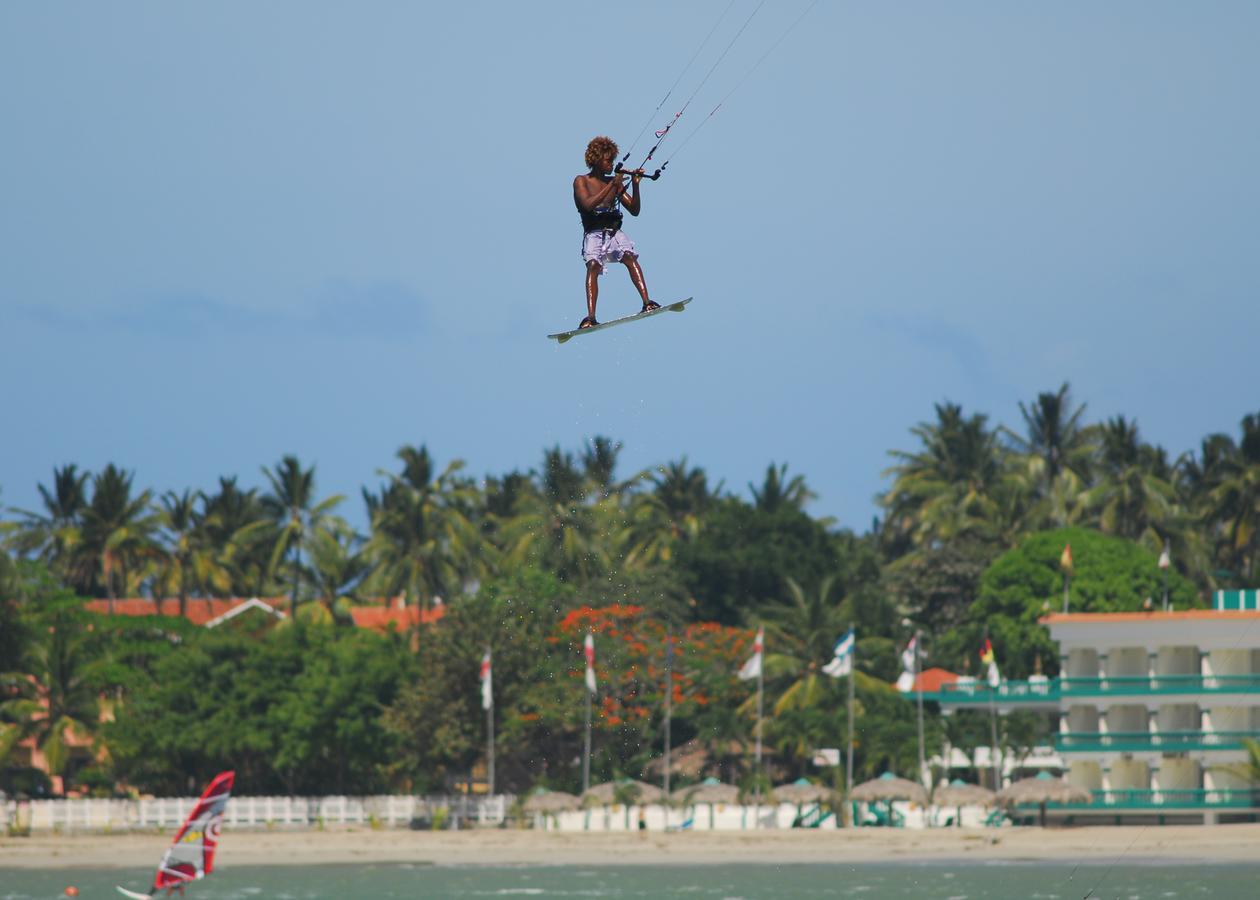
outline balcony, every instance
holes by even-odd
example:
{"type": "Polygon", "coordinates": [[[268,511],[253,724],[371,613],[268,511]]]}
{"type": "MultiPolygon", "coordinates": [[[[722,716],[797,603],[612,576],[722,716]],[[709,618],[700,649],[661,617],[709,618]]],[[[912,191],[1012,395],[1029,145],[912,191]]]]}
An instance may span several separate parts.
{"type": "Polygon", "coordinates": [[[996,689],[981,681],[942,684],[938,692],[924,693],[924,699],[948,706],[975,707],[989,705],[1027,707],[1059,704],[1061,700],[1126,697],[1220,696],[1226,694],[1260,694],[1260,673],[1236,675],[1179,675],[1092,677],[1063,677],[1038,681],[1003,681],[996,689]]]}
{"type": "Polygon", "coordinates": [[[1055,749],[1061,753],[1145,752],[1167,754],[1194,751],[1220,751],[1243,750],[1243,738],[1260,739],[1260,731],[1198,731],[1120,732],[1062,732],[1055,735],[1055,749]]]}
{"type": "Polygon", "coordinates": [[[1260,693],[1260,674],[1224,675],[1179,675],[1088,677],[1061,677],[1055,680],[1061,695],[1066,698],[1163,695],[1184,695],[1260,693]]]}
{"type": "MultiPolygon", "coordinates": [[[[1248,789],[1193,789],[1167,790],[1134,789],[1130,790],[1093,790],[1093,801],[1086,803],[1048,804],[1047,809],[1098,812],[1134,810],[1203,809],[1231,809],[1260,807],[1260,791],[1248,789]]],[[[1021,804],[1020,808],[1033,810],[1037,808],[1035,804],[1021,804]]]]}

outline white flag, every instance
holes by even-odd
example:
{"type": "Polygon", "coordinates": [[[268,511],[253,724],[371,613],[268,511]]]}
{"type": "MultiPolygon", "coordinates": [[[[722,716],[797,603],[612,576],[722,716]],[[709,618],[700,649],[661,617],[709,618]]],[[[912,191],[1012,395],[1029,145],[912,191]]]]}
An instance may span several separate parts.
{"type": "Polygon", "coordinates": [[[594,666],[595,654],[593,638],[593,634],[588,632],[585,638],[584,647],[584,654],[586,662],[585,679],[586,687],[590,693],[597,693],[596,680],[594,666]]]}
{"type": "Polygon", "coordinates": [[[761,675],[764,637],[762,628],[759,628],[753,646],[753,654],[743,665],[737,674],[741,680],[749,680],[754,679],[761,675]]]}
{"type": "Polygon", "coordinates": [[[491,655],[490,651],[486,651],[481,662],[479,677],[480,681],[483,709],[491,709],[493,704],[492,685],[492,676],[491,655]]]}
{"type": "Polygon", "coordinates": [[[822,667],[822,671],[834,678],[848,675],[852,672],[853,666],[855,643],[855,636],[852,628],[838,640],[833,651],[833,659],[822,667]]]}
{"type": "Polygon", "coordinates": [[[896,684],[897,689],[903,693],[913,690],[918,666],[918,659],[921,655],[917,645],[917,635],[910,640],[901,657],[903,671],[899,677],[896,684]]]}

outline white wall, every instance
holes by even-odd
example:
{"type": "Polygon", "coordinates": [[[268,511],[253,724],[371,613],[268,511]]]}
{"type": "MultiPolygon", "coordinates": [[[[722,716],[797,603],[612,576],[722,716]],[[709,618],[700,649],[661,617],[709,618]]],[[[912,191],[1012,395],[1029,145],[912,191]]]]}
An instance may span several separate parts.
{"type": "Polygon", "coordinates": [[[1146,677],[1149,673],[1149,666],[1148,653],[1145,647],[1113,647],[1108,650],[1106,664],[1106,675],[1111,676],[1121,677],[1136,676],[1146,677]]]}
{"type": "Polygon", "coordinates": [[[1095,678],[1100,677],[1099,656],[1097,650],[1092,648],[1076,648],[1069,650],[1063,674],[1070,677],[1095,678]]]}
{"type": "Polygon", "coordinates": [[[1156,652],[1155,665],[1155,675],[1200,675],[1200,655],[1196,646],[1160,646],[1156,652]]]}
{"type": "Polygon", "coordinates": [[[1146,762],[1130,759],[1118,758],[1112,761],[1108,774],[1109,788],[1113,790],[1123,790],[1130,789],[1145,790],[1150,788],[1150,768],[1146,762]]]}
{"type": "Polygon", "coordinates": [[[1200,729],[1200,713],[1196,704],[1163,704],[1157,710],[1157,729],[1162,732],[1173,731],[1196,731],[1200,729]]]}
{"type": "Polygon", "coordinates": [[[1160,760],[1159,767],[1153,776],[1154,785],[1161,790],[1192,790],[1201,787],[1201,770],[1197,761],[1188,758],[1163,756],[1160,760]]]}
{"type": "Polygon", "coordinates": [[[1101,765],[1096,761],[1074,760],[1069,763],[1066,781],[1073,785],[1091,791],[1103,789],[1103,776],[1101,765]]]}

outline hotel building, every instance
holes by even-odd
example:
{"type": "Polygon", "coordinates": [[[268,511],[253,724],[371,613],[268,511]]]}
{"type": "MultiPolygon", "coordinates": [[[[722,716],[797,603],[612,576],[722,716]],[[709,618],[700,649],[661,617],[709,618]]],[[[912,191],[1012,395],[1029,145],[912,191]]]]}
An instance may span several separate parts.
{"type": "Polygon", "coordinates": [[[940,703],[945,713],[962,708],[1043,711],[1058,722],[1053,744],[1069,782],[1092,791],[1092,802],[1051,807],[1056,818],[1083,821],[1255,821],[1260,819],[1260,786],[1221,768],[1248,760],[1244,738],[1260,740],[1260,591],[1218,591],[1212,610],[1053,614],[1040,619],[1059,646],[1060,676],[1003,682],[995,689],[971,678],[945,684],[926,698],[940,703]]]}

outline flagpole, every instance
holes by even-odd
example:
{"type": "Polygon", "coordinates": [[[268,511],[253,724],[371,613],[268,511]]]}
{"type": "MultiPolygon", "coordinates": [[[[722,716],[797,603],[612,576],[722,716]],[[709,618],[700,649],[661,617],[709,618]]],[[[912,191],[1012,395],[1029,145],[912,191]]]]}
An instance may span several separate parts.
{"type": "Polygon", "coordinates": [[[915,643],[914,657],[915,663],[915,679],[917,691],[917,713],[918,747],[920,774],[920,782],[928,787],[928,775],[925,757],[923,696],[921,675],[922,671],[921,630],[916,628],[914,639],[915,643]]]}
{"type": "MultiPolygon", "coordinates": [[[[998,688],[990,683],[989,701],[991,740],[990,759],[992,774],[994,784],[993,791],[1000,791],[1002,787],[1001,771],[998,764],[998,756],[996,718],[995,695],[998,688]]],[[[986,650],[990,648],[989,628],[985,627],[986,650]]]]}
{"type": "MultiPolygon", "coordinates": [[[[490,700],[486,707],[487,723],[487,795],[492,797],[495,792],[495,750],[493,704],[493,695],[492,690],[489,695],[490,700]]],[[[490,658],[491,650],[487,648],[487,658],[490,658]]]]}
{"type": "MultiPolygon", "coordinates": [[[[592,704],[591,700],[592,692],[589,685],[589,681],[584,681],[585,707],[584,748],[583,760],[582,791],[584,796],[590,787],[590,764],[591,742],[591,710],[592,704]]],[[[590,664],[589,658],[586,664],[589,670],[590,664]]],[[[590,633],[588,633],[587,641],[591,639],[590,633]]]]}
{"type": "Polygon", "coordinates": [[[1163,592],[1162,604],[1163,611],[1168,611],[1169,607],[1168,582],[1168,571],[1170,567],[1170,539],[1165,538],[1164,547],[1158,562],[1158,566],[1162,571],[1163,583],[1162,594],[1163,592]]]}
{"type": "Polygon", "coordinates": [[[761,775],[762,769],[762,732],[764,677],[764,637],[763,645],[760,651],[761,657],[757,673],[757,721],[755,751],[755,761],[756,779],[754,784],[755,818],[754,827],[758,828],[760,824],[761,775]]]}
{"type": "Polygon", "coordinates": [[[1073,565],[1069,541],[1065,546],[1060,558],[1060,568],[1062,569],[1064,578],[1063,583],[1063,614],[1069,614],[1070,584],[1073,565]]]}
{"type": "Polygon", "coordinates": [[[855,626],[851,625],[850,630],[853,635],[853,649],[850,656],[851,660],[848,681],[847,711],[848,717],[848,742],[846,758],[846,788],[845,797],[851,813],[851,795],[853,783],[853,765],[855,738],[854,708],[855,700],[856,658],[856,635],[855,626]]]}
{"type": "Polygon", "coordinates": [[[665,691],[664,751],[664,780],[666,827],[668,827],[668,816],[671,779],[671,732],[672,698],[673,630],[667,633],[665,671],[666,676],[665,691]]]}

